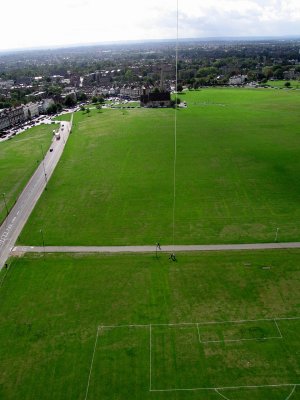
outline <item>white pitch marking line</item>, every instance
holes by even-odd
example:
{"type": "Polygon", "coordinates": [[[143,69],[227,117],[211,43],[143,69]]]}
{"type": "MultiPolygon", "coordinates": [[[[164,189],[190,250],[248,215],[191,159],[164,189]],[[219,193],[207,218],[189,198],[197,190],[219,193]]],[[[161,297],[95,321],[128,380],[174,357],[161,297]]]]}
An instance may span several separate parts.
{"type": "Polygon", "coordinates": [[[276,326],[281,338],[283,338],[281,331],[279,328],[278,324],[277,323],[276,319],[274,319],[274,322],[276,326]]]}
{"type": "Polygon", "coordinates": [[[152,389],[151,392],[163,392],[184,391],[194,391],[207,390],[211,390],[215,391],[216,389],[219,390],[231,390],[248,389],[267,388],[288,387],[299,387],[300,385],[300,384],[270,384],[268,385],[252,385],[238,386],[218,387],[208,387],[188,388],[184,388],[164,389],[152,389]]]}
{"type": "Polygon", "coordinates": [[[97,344],[99,332],[99,329],[102,328],[98,326],[97,331],[94,347],[93,354],[91,362],[89,375],[88,380],[87,387],[86,391],[85,400],[87,400],[89,389],[90,382],[91,376],[94,360],[97,344]]]}
{"type": "Polygon", "coordinates": [[[295,391],[296,389],[296,385],[295,385],[292,390],[291,392],[285,400],[289,400],[295,391]]]}
{"type": "Polygon", "coordinates": [[[202,343],[216,343],[233,342],[251,341],[264,340],[277,339],[281,339],[284,337],[280,336],[273,336],[275,337],[270,337],[254,338],[236,339],[230,339],[218,340],[202,341],[202,343]]]}
{"type": "Polygon", "coordinates": [[[202,344],[202,342],[199,329],[199,325],[197,322],[196,326],[197,324],[197,329],[198,335],[199,343],[202,344]]]}
{"type": "Polygon", "coordinates": [[[106,329],[121,328],[128,328],[132,327],[137,328],[149,328],[150,325],[148,324],[131,324],[127,325],[107,325],[101,326],[102,329],[106,329]]]}
{"type": "Polygon", "coordinates": [[[215,389],[215,392],[219,394],[220,396],[226,400],[229,400],[229,398],[228,398],[218,391],[218,389],[215,389]]]}
{"type": "MultiPolygon", "coordinates": [[[[256,322],[269,321],[300,320],[300,317],[283,317],[281,318],[271,318],[259,319],[239,320],[219,321],[197,322],[189,322],[164,324],[162,323],[155,324],[151,324],[152,328],[154,326],[174,326],[197,325],[224,324],[236,323],[239,324],[239,323],[256,322]]],[[[148,328],[150,324],[129,324],[125,325],[105,325],[101,326],[102,329],[109,328],[122,328],[129,327],[144,328],[148,328]]]]}

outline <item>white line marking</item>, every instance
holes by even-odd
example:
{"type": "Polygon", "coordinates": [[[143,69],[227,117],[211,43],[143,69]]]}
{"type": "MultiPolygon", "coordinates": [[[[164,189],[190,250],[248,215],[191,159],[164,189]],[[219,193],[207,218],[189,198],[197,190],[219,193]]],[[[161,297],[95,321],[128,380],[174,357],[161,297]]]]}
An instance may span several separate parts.
{"type": "Polygon", "coordinates": [[[267,340],[274,339],[283,339],[283,337],[281,336],[276,336],[272,337],[266,337],[258,338],[260,337],[254,338],[236,339],[232,339],[216,340],[202,341],[202,343],[216,343],[233,342],[251,341],[267,340]]]}
{"type": "Polygon", "coordinates": [[[296,387],[296,385],[295,385],[292,390],[291,392],[285,400],[289,400],[295,391],[296,387]]]}
{"type": "Polygon", "coordinates": [[[279,328],[278,324],[277,323],[276,319],[274,319],[274,322],[276,326],[281,338],[283,338],[281,331],[279,328]]]}
{"type": "Polygon", "coordinates": [[[152,389],[151,392],[163,392],[184,391],[191,391],[210,390],[214,390],[212,391],[219,390],[229,390],[248,389],[267,388],[292,387],[296,387],[300,386],[300,384],[272,384],[268,385],[250,385],[240,386],[208,387],[188,388],[163,389],[152,389]]]}
{"type": "Polygon", "coordinates": [[[87,387],[86,391],[85,400],[87,400],[89,388],[91,376],[94,360],[97,344],[99,332],[99,328],[98,326],[94,347],[93,354],[91,362],[89,375],[88,380],[87,387]]]}
{"type": "MultiPolygon", "coordinates": [[[[232,324],[237,323],[235,324],[251,322],[273,321],[296,320],[300,320],[300,317],[281,317],[279,318],[263,318],[259,319],[239,320],[218,321],[198,322],[189,322],[162,324],[164,323],[151,324],[152,328],[154,326],[185,326],[200,325],[223,324],[232,324]]],[[[118,328],[134,327],[139,328],[149,328],[149,324],[129,324],[125,325],[101,325],[101,329],[118,328]]]]}
{"type": "Polygon", "coordinates": [[[199,325],[197,322],[197,328],[199,343],[201,344],[202,343],[199,329],[199,325]]]}
{"type": "Polygon", "coordinates": [[[218,389],[215,389],[215,392],[219,394],[220,396],[226,400],[231,400],[225,396],[218,391],[218,389]]]}

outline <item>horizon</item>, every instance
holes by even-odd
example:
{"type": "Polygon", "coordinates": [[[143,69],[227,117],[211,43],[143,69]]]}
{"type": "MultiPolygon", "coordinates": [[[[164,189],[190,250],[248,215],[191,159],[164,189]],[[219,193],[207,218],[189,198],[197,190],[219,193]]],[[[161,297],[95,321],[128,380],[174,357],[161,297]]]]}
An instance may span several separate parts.
{"type": "MultiPolygon", "coordinates": [[[[110,41],[94,42],[85,42],[71,43],[53,44],[21,48],[0,49],[0,54],[10,54],[23,52],[38,51],[55,50],[87,47],[106,46],[110,46],[142,44],[163,43],[169,43],[177,40],[174,38],[160,38],[156,39],[143,39],[121,40],[110,41]]],[[[202,42],[227,42],[242,41],[247,42],[268,40],[272,41],[289,40],[300,40],[300,34],[293,35],[263,36],[260,35],[246,36],[226,36],[204,37],[192,37],[178,38],[179,42],[187,42],[191,41],[202,42]]]]}

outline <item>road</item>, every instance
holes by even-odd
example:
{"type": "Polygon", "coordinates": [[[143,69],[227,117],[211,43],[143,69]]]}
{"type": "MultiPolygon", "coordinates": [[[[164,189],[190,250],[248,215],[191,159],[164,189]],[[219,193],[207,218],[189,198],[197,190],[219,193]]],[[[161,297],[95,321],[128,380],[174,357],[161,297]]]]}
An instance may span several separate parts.
{"type": "MultiPolygon", "coordinates": [[[[57,252],[76,253],[143,253],[150,252],[154,253],[156,250],[156,245],[150,246],[44,246],[46,247],[38,246],[17,246],[12,249],[12,254],[22,254],[28,252],[38,252],[53,253],[57,252]]],[[[212,251],[255,250],[280,249],[287,249],[300,248],[300,242],[290,242],[286,243],[265,243],[243,244],[205,245],[180,245],[170,246],[172,245],[161,246],[161,251],[170,253],[175,252],[204,251],[212,251]]]]}
{"type": "Polygon", "coordinates": [[[56,141],[54,137],[50,147],[54,150],[51,152],[48,150],[45,156],[19,197],[16,203],[3,223],[0,228],[0,269],[3,267],[23,228],[34,207],[45,188],[62,154],[72,126],[72,119],[71,122],[61,122],[60,133],[61,131],[61,139],[56,141]]]}

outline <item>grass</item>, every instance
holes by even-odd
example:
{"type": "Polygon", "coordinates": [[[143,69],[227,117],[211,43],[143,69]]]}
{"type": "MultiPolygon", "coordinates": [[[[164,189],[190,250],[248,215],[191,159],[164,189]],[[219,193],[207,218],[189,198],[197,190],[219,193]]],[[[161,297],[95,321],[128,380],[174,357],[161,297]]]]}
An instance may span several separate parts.
{"type": "MultiPolygon", "coordinates": [[[[236,89],[209,89],[187,93],[181,97],[188,103],[188,109],[178,110],[175,229],[175,244],[267,242],[274,241],[276,229],[279,228],[278,241],[297,241],[300,237],[300,227],[298,223],[300,216],[299,155],[300,137],[297,126],[300,122],[300,93],[296,91],[283,91],[236,89]]],[[[120,245],[161,243],[172,244],[174,133],[174,109],[126,109],[120,110],[92,110],[88,115],[80,112],[75,114],[73,131],[61,160],[48,186],[21,235],[21,243],[32,245],[40,244],[40,227],[45,233],[45,240],[48,245],[120,245]]]]}
{"type": "Polygon", "coordinates": [[[272,87],[282,88],[286,88],[285,87],[286,82],[290,82],[290,87],[296,89],[300,89],[300,81],[298,80],[274,80],[270,80],[266,82],[266,85],[268,85],[272,87]]]}
{"type": "Polygon", "coordinates": [[[37,161],[41,162],[42,156],[41,146],[43,147],[43,151],[46,152],[51,142],[53,126],[49,125],[39,125],[41,126],[31,128],[23,133],[16,136],[9,140],[0,143],[0,191],[1,195],[0,208],[0,222],[6,217],[6,210],[4,202],[2,198],[2,193],[5,193],[8,209],[11,209],[18,197],[30,178],[37,166],[37,161]]]}
{"type": "MultiPolygon", "coordinates": [[[[152,389],[184,388],[292,383],[299,383],[299,343],[300,321],[278,320],[278,326],[283,335],[282,339],[262,339],[280,336],[273,321],[263,321],[206,325],[208,321],[223,321],[289,317],[299,316],[299,293],[300,285],[299,264],[300,250],[272,250],[274,251],[197,253],[179,254],[177,263],[170,263],[166,254],[156,260],[154,255],[69,255],[65,254],[27,255],[23,258],[11,259],[11,266],[1,286],[0,297],[0,343],[0,397],[9,400],[30,400],[34,398],[63,400],[85,399],[94,345],[95,354],[87,399],[100,399],[205,400],[221,399],[215,391],[193,391],[149,392],[149,353],[151,324],[152,389]],[[95,347],[97,326],[122,324],[146,324],[144,328],[100,328],[97,343],[95,347]],[[215,343],[199,343],[198,328],[202,342],[219,340],[215,343]],[[175,326],[154,326],[169,323],[179,324],[175,326]],[[183,321],[199,323],[190,325],[182,325],[183,321]],[[239,339],[252,339],[239,342],[228,342],[239,339]]],[[[230,400],[284,400],[293,388],[222,390],[230,400]]],[[[298,387],[292,399],[300,398],[298,387]]],[[[0,272],[0,281],[4,276],[5,271],[0,272]]]]}
{"type": "Polygon", "coordinates": [[[71,119],[72,113],[67,113],[62,115],[61,115],[54,118],[55,121],[70,121],[71,119]]]}

